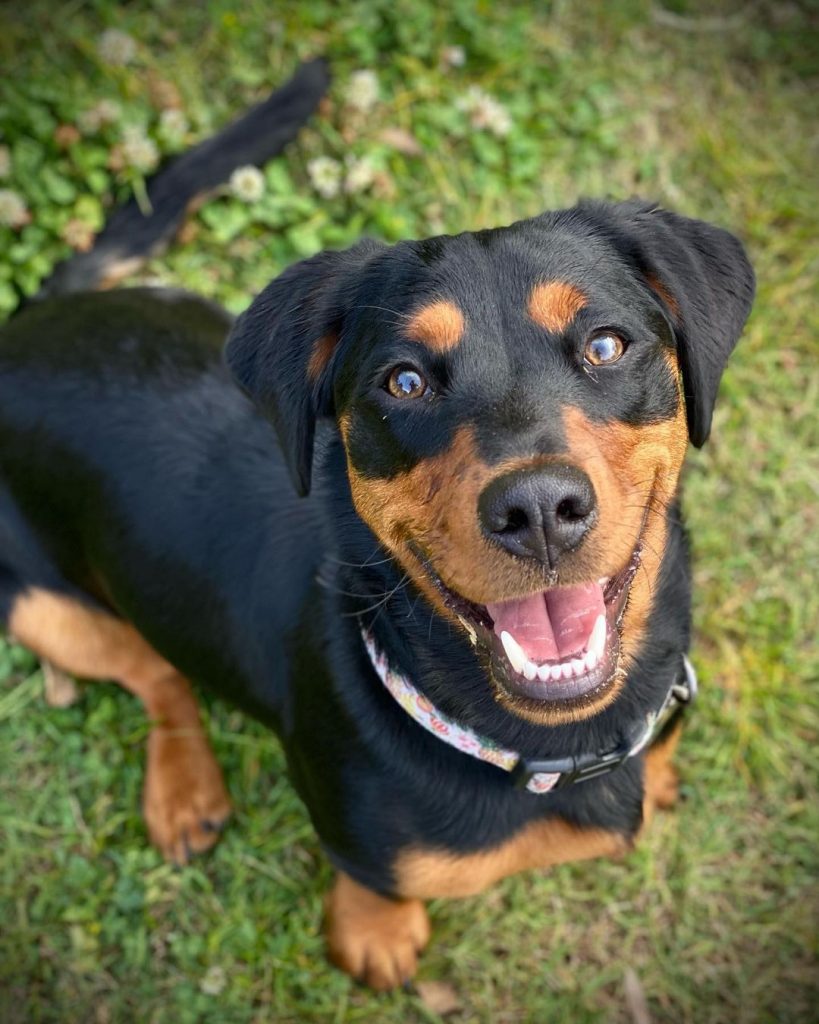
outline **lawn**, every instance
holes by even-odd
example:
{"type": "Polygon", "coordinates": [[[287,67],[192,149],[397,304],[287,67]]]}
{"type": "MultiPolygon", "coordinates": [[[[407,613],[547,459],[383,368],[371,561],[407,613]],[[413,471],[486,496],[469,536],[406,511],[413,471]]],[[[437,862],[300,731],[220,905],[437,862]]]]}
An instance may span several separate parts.
{"type": "Polygon", "coordinates": [[[288,785],[275,738],[219,701],[208,704],[209,725],[238,813],[216,851],[182,871],[168,867],[148,844],[138,808],[146,724],[135,702],[113,685],[83,685],[80,702],[62,711],[45,706],[38,663],[22,649],[0,643],[0,1016],[7,1024],[166,1022],[431,1022],[443,982],[455,1022],[746,1024],[812,1022],[819,1015],[817,704],[819,597],[819,349],[816,95],[819,41],[812,3],[709,3],[692,0],[510,3],[367,0],[356,4],[210,0],[200,3],[76,1],[61,6],[35,0],[0,12],[0,310],[8,312],[71,247],[85,246],[113,200],[137,191],[156,160],[202,138],[284,78],[302,56],[328,53],[335,77],[330,102],[285,156],[268,167],[257,198],[225,190],[197,212],[170,253],[148,266],[139,279],[185,286],[239,309],[279,269],[319,248],[344,246],[366,233],[390,240],[499,224],[586,196],[623,198],[636,193],[731,229],[745,241],[760,280],[756,307],[724,381],[711,442],[688,460],[684,501],[695,555],[695,659],[703,685],[679,754],[685,800],[657,820],[636,851],[620,863],[591,863],[508,880],[480,898],[432,905],[434,936],[414,990],[376,997],[326,965],[321,934],[322,894],[331,878],[303,808],[288,785]]]}

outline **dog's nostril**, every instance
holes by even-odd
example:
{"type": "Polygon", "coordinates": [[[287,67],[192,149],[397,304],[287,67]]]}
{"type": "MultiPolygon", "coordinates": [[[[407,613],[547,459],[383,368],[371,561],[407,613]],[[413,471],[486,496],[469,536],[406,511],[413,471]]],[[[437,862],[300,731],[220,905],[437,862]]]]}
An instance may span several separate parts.
{"type": "Polygon", "coordinates": [[[555,514],[558,519],[569,522],[584,518],[588,515],[588,511],[581,507],[581,503],[571,496],[560,501],[555,510],[555,514]]]}
{"type": "Polygon", "coordinates": [[[506,523],[499,532],[503,532],[510,533],[519,531],[526,528],[529,524],[529,520],[526,512],[521,508],[514,507],[508,510],[506,523]]]}
{"type": "Polygon", "coordinates": [[[480,495],[478,511],[482,529],[488,537],[514,555],[533,557],[553,568],[561,555],[576,549],[594,524],[596,513],[596,497],[590,479],[576,467],[558,465],[511,473],[495,478],[480,495]]]}

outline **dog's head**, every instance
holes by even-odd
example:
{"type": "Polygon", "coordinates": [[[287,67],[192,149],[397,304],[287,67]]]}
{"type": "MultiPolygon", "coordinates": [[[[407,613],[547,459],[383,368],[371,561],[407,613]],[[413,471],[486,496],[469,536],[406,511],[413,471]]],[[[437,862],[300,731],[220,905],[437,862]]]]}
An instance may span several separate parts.
{"type": "Polygon", "coordinates": [[[358,514],[440,614],[461,625],[482,654],[498,700],[530,721],[555,724],[589,716],[613,701],[641,642],[667,537],[668,519],[688,439],[699,447],[708,437],[720,376],[745,322],[753,297],[753,273],[737,239],[722,230],[639,203],[585,204],[499,229],[386,246],[366,241],[346,252],[326,252],[289,269],[264,290],[237,323],[227,347],[227,362],[240,384],[275,423],[295,485],[302,494],[309,489],[316,418],[334,417],[342,437],[352,498],[358,514]]]}

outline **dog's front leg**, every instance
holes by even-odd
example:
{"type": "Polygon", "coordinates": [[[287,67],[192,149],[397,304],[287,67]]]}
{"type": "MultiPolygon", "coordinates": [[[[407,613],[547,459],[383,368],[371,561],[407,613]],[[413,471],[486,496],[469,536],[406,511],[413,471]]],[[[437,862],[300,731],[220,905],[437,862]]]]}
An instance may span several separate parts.
{"type": "Polygon", "coordinates": [[[423,903],[416,899],[394,899],[382,896],[356,882],[347,874],[340,872],[327,898],[325,926],[330,959],[342,970],[377,990],[386,990],[407,983],[416,973],[418,955],[427,944],[430,934],[429,920],[423,903]]]}

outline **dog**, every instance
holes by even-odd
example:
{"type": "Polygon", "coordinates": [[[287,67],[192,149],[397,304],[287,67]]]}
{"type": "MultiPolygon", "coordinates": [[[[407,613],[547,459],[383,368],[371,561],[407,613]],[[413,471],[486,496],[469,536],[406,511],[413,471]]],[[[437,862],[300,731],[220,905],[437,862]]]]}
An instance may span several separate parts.
{"type": "Polygon", "coordinates": [[[56,294],[23,310],[0,333],[0,614],[11,635],[49,662],[83,678],[116,680],[141,699],[151,719],[143,807],[150,837],[166,857],[180,863],[215,844],[232,806],[204,732],[190,680],[231,701],[277,731],[292,778],[337,875],[326,902],[329,957],[343,970],[379,990],[408,982],[430,931],[423,900],[474,894],[515,871],[627,852],[655,808],[672,804],[678,784],[670,760],[695,680],[687,662],[691,597],[687,544],[680,520],[679,483],[686,447],[706,442],[721,374],[751,309],[755,278],[740,242],[723,230],[634,199],[622,203],[588,202],[496,229],[387,245],[371,240],[302,261],[277,277],[235,322],[205,299],[163,288],[56,294]]]}

